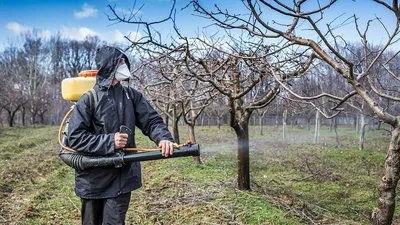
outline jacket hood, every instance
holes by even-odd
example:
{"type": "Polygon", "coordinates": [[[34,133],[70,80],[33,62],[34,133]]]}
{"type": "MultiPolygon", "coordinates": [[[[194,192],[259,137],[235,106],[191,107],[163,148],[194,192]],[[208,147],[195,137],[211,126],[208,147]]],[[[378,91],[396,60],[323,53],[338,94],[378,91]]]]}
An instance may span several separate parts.
{"type": "Polygon", "coordinates": [[[123,52],[121,49],[109,46],[105,46],[97,49],[96,58],[95,58],[97,66],[98,72],[96,76],[96,84],[100,86],[100,88],[105,89],[109,89],[112,83],[117,68],[122,57],[125,57],[125,62],[130,70],[130,63],[127,56],[123,52]]]}

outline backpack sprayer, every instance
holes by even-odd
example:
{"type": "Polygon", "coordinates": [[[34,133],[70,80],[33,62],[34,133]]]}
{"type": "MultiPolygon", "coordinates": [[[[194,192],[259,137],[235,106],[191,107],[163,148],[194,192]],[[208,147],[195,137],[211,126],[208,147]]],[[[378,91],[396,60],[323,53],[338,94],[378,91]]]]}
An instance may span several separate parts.
{"type": "MultiPolygon", "coordinates": [[[[140,148],[124,148],[113,155],[109,156],[95,156],[82,154],[66,146],[66,142],[68,134],[68,129],[69,117],[73,110],[74,104],[64,117],[60,127],[58,135],[58,139],[60,146],[60,151],[59,155],[63,162],[69,166],[76,169],[82,170],[93,167],[98,167],[115,166],[117,169],[125,164],[137,161],[143,161],[190,156],[200,156],[200,148],[198,144],[193,144],[189,141],[187,144],[179,145],[179,147],[174,149],[174,153],[168,157],[163,157],[159,148],[150,149],[140,148]],[[124,154],[125,151],[134,151],[139,152],[136,154],[124,154]]],[[[62,95],[65,100],[69,100],[76,103],[82,95],[86,93],[95,101],[91,102],[97,102],[97,96],[93,88],[96,81],[97,70],[87,70],[79,73],[78,77],[64,79],[62,82],[62,95]]],[[[121,126],[120,131],[122,133],[128,133],[129,136],[132,132],[127,126],[121,126]]]]}

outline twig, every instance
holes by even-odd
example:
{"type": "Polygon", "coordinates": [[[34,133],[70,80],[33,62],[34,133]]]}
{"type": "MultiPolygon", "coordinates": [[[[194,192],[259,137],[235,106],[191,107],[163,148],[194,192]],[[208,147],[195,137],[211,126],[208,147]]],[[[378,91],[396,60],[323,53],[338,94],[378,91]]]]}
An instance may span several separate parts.
{"type": "Polygon", "coordinates": [[[293,179],[290,181],[297,181],[295,182],[302,181],[303,181],[314,177],[318,175],[320,175],[320,173],[315,173],[317,174],[313,174],[309,176],[299,179],[293,179]]]}
{"type": "Polygon", "coordinates": [[[75,208],[76,209],[80,212],[78,213],[81,213],[80,209],[77,207],[75,203],[71,200],[69,196],[68,195],[68,199],[72,204],[75,208]]]}

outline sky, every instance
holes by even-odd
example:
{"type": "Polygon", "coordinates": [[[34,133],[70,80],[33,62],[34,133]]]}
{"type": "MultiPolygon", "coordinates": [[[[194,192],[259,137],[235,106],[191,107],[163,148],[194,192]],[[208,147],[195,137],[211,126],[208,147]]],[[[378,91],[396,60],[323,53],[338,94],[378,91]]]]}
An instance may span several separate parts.
{"type": "MultiPolygon", "coordinates": [[[[11,40],[17,40],[21,33],[36,29],[42,37],[47,38],[59,32],[63,38],[82,40],[87,36],[97,35],[101,39],[110,43],[127,43],[123,35],[128,35],[134,40],[144,35],[142,28],[138,30],[135,25],[111,22],[106,16],[112,14],[107,5],[115,6],[116,11],[121,14],[127,13],[132,10],[145,21],[153,21],[165,18],[168,14],[172,4],[170,0],[73,0],[0,0],[0,51],[11,40]]],[[[325,21],[330,21],[343,14],[337,21],[342,21],[356,13],[360,20],[361,28],[364,28],[367,21],[377,16],[388,26],[389,30],[395,26],[395,17],[386,9],[370,0],[337,0],[339,1],[324,14],[325,21]]],[[[218,28],[208,26],[210,21],[193,15],[193,6],[182,9],[188,4],[190,0],[177,0],[176,22],[183,35],[192,36],[202,32],[214,33],[218,28]]],[[[214,9],[212,5],[216,4],[221,8],[227,8],[236,13],[246,13],[241,0],[199,0],[201,4],[208,9],[214,9]]],[[[384,42],[387,38],[384,30],[376,19],[370,29],[372,42],[378,44],[384,42]]],[[[336,31],[347,40],[356,41],[360,39],[355,33],[354,24],[351,23],[336,31]]],[[[271,13],[263,13],[263,18],[270,21],[276,21],[287,22],[281,16],[271,13]]],[[[158,27],[163,34],[171,33],[172,27],[169,22],[158,27]]],[[[305,8],[315,8],[317,0],[309,0],[305,8]]],[[[307,31],[308,26],[304,25],[304,36],[314,35],[307,31]]],[[[292,0],[280,0],[284,2],[292,3],[292,0]]],[[[323,4],[330,0],[319,0],[323,4]]]]}

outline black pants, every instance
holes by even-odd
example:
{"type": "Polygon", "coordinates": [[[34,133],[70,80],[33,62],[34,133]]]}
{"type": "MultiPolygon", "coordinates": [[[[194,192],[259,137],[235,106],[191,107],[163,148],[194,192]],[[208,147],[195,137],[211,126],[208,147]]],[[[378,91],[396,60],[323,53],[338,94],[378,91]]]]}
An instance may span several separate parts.
{"type": "Polygon", "coordinates": [[[131,195],[130,191],[129,193],[123,194],[113,198],[103,199],[85,199],[81,198],[82,207],[81,210],[82,225],[125,225],[125,219],[126,213],[128,209],[131,195]]]}

